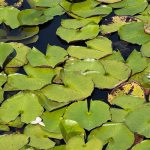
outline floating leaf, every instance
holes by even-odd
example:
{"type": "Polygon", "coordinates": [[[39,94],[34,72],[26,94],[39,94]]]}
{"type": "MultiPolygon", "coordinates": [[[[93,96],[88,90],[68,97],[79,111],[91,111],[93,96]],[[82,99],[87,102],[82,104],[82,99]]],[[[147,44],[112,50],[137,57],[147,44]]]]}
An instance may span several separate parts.
{"type": "Polygon", "coordinates": [[[112,44],[110,40],[104,37],[97,37],[97,38],[90,40],[86,42],[87,47],[79,46],[70,46],[67,50],[70,56],[81,59],[86,59],[90,58],[97,59],[101,58],[110,54],[112,54],[112,44]]]}
{"type": "Polygon", "coordinates": [[[15,68],[13,67],[20,67],[26,64],[27,64],[28,61],[26,57],[28,53],[31,49],[23,44],[21,43],[12,42],[8,44],[11,46],[12,46],[13,50],[14,48],[16,52],[16,56],[14,56],[14,58],[5,66],[11,68],[11,67],[15,68]]]}
{"type": "Polygon", "coordinates": [[[5,61],[8,57],[8,56],[14,52],[14,50],[12,46],[6,43],[1,42],[0,45],[0,65],[2,68],[5,61]]]}
{"type": "Polygon", "coordinates": [[[0,23],[4,23],[9,26],[13,29],[14,29],[20,26],[20,22],[18,20],[18,15],[20,11],[16,8],[9,6],[7,7],[1,7],[0,10],[0,15],[1,13],[0,19],[0,23]]]}
{"type": "Polygon", "coordinates": [[[144,98],[144,91],[143,87],[142,87],[136,82],[134,81],[130,81],[132,82],[127,82],[122,84],[114,89],[112,91],[108,96],[108,100],[111,104],[112,103],[114,98],[118,96],[125,95],[132,95],[133,97],[137,97],[145,99],[144,98]]]}
{"type": "Polygon", "coordinates": [[[148,43],[143,44],[141,50],[142,55],[146,57],[150,57],[150,49],[149,51],[150,42],[146,42],[148,43]]]}
{"type": "Polygon", "coordinates": [[[27,74],[27,75],[17,73],[11,74],[8,75],[8,80],[6,84],[5,85],[4,90],[7,91],[24,90],[36,90],[40,89],[46,85],[51,84],[51,82],[53,78],[55,75],[55,70],[54,70],[50,68],[35,68],[29,65],[26,65],[24,68],[24,69],[27,74]]]}
{"type": "Polygon", "coordinates": [[[71,138],[68,142],[66,146],[66,150],[74,150],[75,146],[77,148],[75,149],[82,150],[92,150],[90,149],[95,150],[102,150],[102,144],[100,140],[96,138],[94,138],[90,140],[85,144],[84,140],[80,137],[78,136],[71,138]]]}
{"type": "Polygon", "coordinates": [[[44,125],[46,126],[43,128],[50,132],[54,134],[58,134],[58,137],[59,135],[61,139],[62,137],[61,132],[59,126],[61,120],[66,108],[61,108],[63,109],[56,110],[52,112],[47,112],[49,111],[44,112],[42,116],[41,117],[43,120],[44,125]]]}
{"type": "Polygon", "coordinates": [[[115,14],[120,15],[134,15],[144,11],[145,9],[148,5],[148,4],[147,0],[135,0],[137,1],[133,0],[122,0],[122,1],[112,4],[110,4],[111,7],[116,8],[121,8],[117,10],[115,10],[115,14]]]}
{"type": "Polygon", "coordinates": [[[34,48],[28,53],[27,57],[29,61],[29,62],[33,67],[40,66],[49,66],[54,68],[56,65],[60,63],[65,61],[67,57],[67,52],[65,51],[66,50],[58,46],[54,46],[48,45],[47,49],[46,56],[35,48],[34,48]]]}
{"type": "Polygon", "coordinates": [[[78,136],[80,136],[83,140],[85,137],[85,130],[79,126],[79,124],[75,121],[67,119],[65,120],[61,120],[60,124],[60,128],[64,139],[66,143],[73,137],[78,136]]]}
{"type": "Polygon", "coordinates": [[[145,57],[144,58],[139,51],[138,53],[135,49],[130,55],[126,61],[126,64],[130,67],[132,71],[132,75],[133,75],[137,73],[141,72],[146,68],[147,68],[148,63],[145,57]]]}
{"type": "Polygon", "coordinates": [[[149,62],[148,66],[143,72],[136,74],[129,79],[132,81],[136,81],[140,83],[143,87],[148,88],[150,87],[150,64],[149,62]]]}
{"type": "Polygon", "coordinates": [[[74,41],[78,41],[83,40],[92,39],[96,37],[98,35],[99,31],[99,25],[98,25],[94,23],[91,23],[85,26],[80,29],[74,29],[66,28],[62,26],[60,26],[57,30],[56,34],[62,39],[69,43],[74,41]]]}
{"type": "Polygon", "coordinates": [[[135,145],[132,149],[133,150],[146,150],[150,149],[150,140],[145,140],[140,143],[135,145]]]}
{"type": "Polygon", "coordinates": [[[119,29],[119,35],[122,40],[129,42],[133,44],[136,44],[141,45],[149,41],[150,41],[150,35],[146,34],[144,31],[144,26],[143,22],[135,22],[137,23],[133,23],[127,24],[123,26],[119,29]]]}
{"type": "Polygon", "coordinates": [[[150,130],[149,119],[150,109],[149,105],[143,105],[145,106],[136,109],[132,112],[130,112],[127,116],[125,120],[126,125],[128,126],[131,131],[136,132],[141,135],[143,135],[148,138],[150,137],[150,132],[147,132],[150,130]]]}
{"type": "Polygon", "coordinates": [[[124,124],[120,123],[106,123],[108,124],[104,124],[103,126],[93,130],[90,134],[89,137],[89,139],[93,139],[91,138],[95,137],[99,139],[103,142],[103,146],[104,145],[108,143],[107,148],[106,146],[106,150],[118,150],[120,149],[125,150],[131,147],[134,141],[134,135],[124,124]]]}
{"type": "Polygon", "coordinates": [[[110,23],[106,25],[101,25],[100,27],[102,35],[103,34],[108,34],[118,31],[120,27],[126,24],[133,23],[131,22],[136,22],[139,20],[135,18],[130,16],[115,16],[111,18],[111,23],[110,23]]]}
{"type": "Polygon", "coordinates": [[[1,135],[0,137],[0,141],[1,149],[6,150],[4,149],[11,150],[18,150],[20,149],[28,143],[28,137],[22,134],[11,134],[9,135],[1,135]]]}
{"type": "Polygon", "coordinates": [[[131,71],[124,63],[116,61],[108,60],[97,61],[92,59],[88,59],[83,61],[81,60],[76,60],[68,61],[68,62],[65,66],[65,70],[77,72],[81,73],[83,76],[87,76],[91,78],[97,88],[106,88],[110,89],[115,87],[128,79],[130,75],[131,71]],[[117,70],[119,70],[120,71],[115,71],[117,70]],[[115,66],[115,70],[114,69],[115,66]]]}
{"type": "Polygon", "coordinates": [[[2,120],[4,122],[9,122],[16,119],[16,117],[20,115],[21,113],[21,121],[25,123],[29,123],[35,119],[36,117],[41,115],[43,111],[43,109],[39,103],[38,101],[38,97],[35,94],[27,92],[25,93],[21,92],[11,97],[4,102],[0,108],[0,120],[2,120]],[[35,106],[33,107],[28,107],[30,106],[35,106]]]}
{"type": "Polygon", "coordinates": [[[54,84],[50,85],[46,87],[41,90],[44,95],[48,97],[46,98],[59,102],[67,102],[77,100],[81,100],[87,97],[92,93],[94,86],[92,81],[88,78],[83,76],[78,73],[69,72],[65,72],[61,74],[61,78],[63,82],[64,85],[54,84]]]}
{"type": "Polygon", "coordinates": [[[78,122],[80,126],[88,130],[90,130],[96,127],[101,125],[106,122],[106,121],[110,119],[110,117],[109,106],[103,102],[99,101],[91,101],[90,105],[90,109],[88,111],[87,105],[87,101],[79,101],[81,102],[76,102],[69,106],[66,111],[64,115],[64,118],[74,120],[78,122]]]}
{"type": "Polygon", "coordinates": [[[26,126],[26,127],[24,131],[24,134],[30,137],[30,140],[29,145],[36,148],[41,149],[48,149],[54,147],[55,143],[51,140],[49,139],[50,135],[49,132],[48,132],[40,127],[39,125],[30,125],[26,126]]]}

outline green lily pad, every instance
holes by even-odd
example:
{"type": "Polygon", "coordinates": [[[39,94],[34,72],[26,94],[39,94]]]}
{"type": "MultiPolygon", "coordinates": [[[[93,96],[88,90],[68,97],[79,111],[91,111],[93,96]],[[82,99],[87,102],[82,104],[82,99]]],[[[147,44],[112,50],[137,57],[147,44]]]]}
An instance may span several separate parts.
{"type": "Polygon", "coordinates": [[[79,46],[70,46],[67,50],[70,56],[81,59],[89,59],[87,58],[99,59],[108,55],[112,54],[112,44],[110,40],[104,37],[100,37],[102,36],[98,37],[94,39],[90,40],[86,42],[87,47],[79,46]]]}
{"type": "Polygon", "coordinates": [[[65,51],[66,50],[58,46],[54,46],[48,45],[47,49],[46,56],[38,50],[35,48],[34,48],[28,53],[27,57],[29,62],[33,67],[42,66],[49,66],[54,68],[56,65],[65,61],[67,57],[67,52],[65,51]]]}
{"type": "Polygon", "coordinates": [[[10,6],[6,7],[1,7],[0,10],[0,15],[1,13],[0,19],[0,23],[4,23],[9,26],[13,29],[14,29],[20,26],[20,23],[18,19],[18,15],[20,12],[18,9],[10,6]]]}
{"type": "Polygon", "coordinates": [[[141,72],[146,68],[147,68],[148,63],[146,58],[141,55],[141,53],[136,51],[135,49],[130,55],[126,61],[126,64],[130,67],[132,71],[132,75],[133,75],[137,73],[141,72]]]}
{"type": "Polygon", "coordinates": [[[0,137],[0,141],[1,149],[6,150],[4,149],[11,150],[18,150],[20,149],[28,143],[28,137],[22,134],[11,134],[9,135],[1,135],[0,137]]]}
{"type": "Polygon", "coordinates": [[[10,128],[6,125],[0,124],[0,131],[10,131],[10,128]]]}
{"type": "Polygon", "coordinates": [[[61,108],[61,109],[50,112],[47,111],[43,113],[43,115],[41,117],[43,120],[44,125],[46,126],[43,128],[50,132],[56,134],[60,135],[60,138],[62,138],[61,132],[59,126],[61,120],[66,108],[61,108]]]}
{"type": "Polygon", "coordinates": [[[112,10],[112,8],[106,5],[99,5],[101,6],[97,5],[100,3],[93,0],[89,1],[91,0],[87,0],[82,2],[72,4],[70,11],[72,13],[78,16],[85,18],[98,15],[104,16],[110,14],[112,10]]]}
{"type": "Polygon", "coordinates": [[[48,97],[46,98],[59,102],[67,102],[77,100],[81,100],[88,97],[92,92],[94,88],[93,82],[88,78],[83,76],[78,73],[76,73],[65,71],[67,72],[62,72],[61,77],[62,81],[64,85],[58,84],[52,84],[46,87],[41,90],[44,95],[48,97]]]}
{"type": "Polygon", "coordinates": [[[45,131],[47,130],[42,129],[42,127],[38,125],[29,125],[25,128],[24,133],[24,134],[30,137],[30,141],[28,145],[29,145],[38,149],[48,149],[54,147],[55,143],[51,140],[49,139],[50,135],[49,132],[45,131]]]}
{"type": "Polygon", "coordinates": [[[16,52],[16,56],[14,56],[14,58],[5,66],[9,68],[19,67],[23,66],[28,63],[27,57],[26,59],[28,53],[31,49],[23,44],[21,43],[12,42],[8,44],[11,46],[12,46],[13,50],[14,48],[16,52]]]}
{"type": "Polygon", "coordinates": [[[111,119],[110,118],[109,106],[103,102],[99,101],[91,101],[89,110],[88,111],[87,105],[87,101],[79,101],[81,102],[76,102],[69,106],[66,111],[63,118],[68,119],[74,120],[78,122],[80,126],[88,130],[90,130],[101,125],[111,119]]]}
{"type": "Polygon", "coordinates": [[[148,5],[148,2],[144,0],[135,0],[137,1],[133,0],[122,0],[122,1],[112,4],[109,5],[114,8],[118,8],[118,10],[115,10],[115,14],[120,15],[131,15],[131,16],[139,13],[144,11],[148,5]]]}
{"type": "Polygon", "coordinates": [[[3,67],[3,65],[5,61],[8,57],[8,56],[14,52],[14,50],[12,46],[6,43],[1,42],[0,45],[0,67],[3,67]]]}
{"type": "Polygon", "coordinates": [[[5,85],[4,90],[7,91],[24,90],[36,90],[40,89],[45,86],[49,84],[51,84],[52,80],[55,75],[55,70],[54,70],[50,68],[35,68],[29,65],[25,65],[27,66],[24,66],[24,69],[27,74],[27,75],[17,73],[11,74],[8,75],[8,79],[6,84],[5,85]]]}
{"type": "Polygon", "coordinates": [[[95,137],[99,139],[103,142],[103,146],[104,145],[108,143],[107,148],[106,146],[106,150],[117,150],[115,149],[120,150],[118,149],[123,150],[125,150],[131,147],[134,142],[134,134],[122,123],[106,123],[108,124],[104,124],[103,126],[93,130],[90,134],[89,137],[89,139],[93,139],[91,138],[95,137]]]}
{"type": "Polygon", "coordinates": [[[132,149],[133,150],[146,150],[150,149],[150,140],[145,140],[140,143],[135,145],[132,149]]]}
{"type": "Polygon", "coordinates": [[[94,138],[90,140],[85,144],[84,140],[80,137],[76,136],[76,137],[71,138],[66,145],[66,150],[74,150],[75,146],[77,148],[75,149],[82,150],[92,150],[90,149],[95,150],[102,150],[102,144],[100,140],[96,138],[94,138]]]}
{"type": "Polygon", "coordinates": [[[131,131],[136,132],[141,135],[143,135],[148,138],[150,137],[150,132],[147,132],[150,130],[149,119],[150,109],[149,105],[145,105],[142,107],[141,105],[141,107],[136,109],[132,112],[130,112],[127,116],[125,120],[126,125],[128,126],[131,131]]]}
{"type": "Polygon", "coordinates": [[[19,116],[21,113],[21,121],[25,123],[29,123],[35,119],[36,117],[41,115],[43,111],[43,109],[39,103],[38,101],[38,97],[35,94],[27,92],[25,93],[21,92],[11,97],[4,102],[0,108],[0,120],[2,120],[4,122],[9,122],[15,120],[17,116],[19,116]],[[33,107],[27,107],[29,106],[35,106],[33,107]]]}
{"type": "Polygon", "coordinates": [[[150,57],[150,49],[149,51],[150,42],[146,42],[148,43],[143,44],[141,50],[142,55],[146,57],[150,57]]]}
{"type": "Polygon", "coordinates": [[[142,85],[143,87],[148,88],[150,87],[150,75],[149,77],[150,73],[150,63],[149,63],[147,68],[142,72],[134,75],[130,78],[130,81],[136,81],[142,85]]]}
{"type": "Polygon", "coordinates": [[[79,136],[83,139],[85,138],[85,134],[86,134],[84,129],[80,127],[78,123],[77,122],[72,120],[67,119],[65,120],[61,120],[60,125],[60,129],[64,139],[66,143],[73,137],[78,136],[79,136]]]}
{"type": "Polygon", "coordinates": [[[119,32],[118,32],[121,39],[125,41],[129,42],[133,44],[136,44],[141,45],[149,41],[150,41],[150,35],[149,35],[144,32],[144,23],[142,22],[137,22],[133,23],[127,24],[123,26],[119,29],[119,32]]]}
{"type": "Polygon", "coordinates": [[[89,23],[89,24],[79,29],[76,29],[66,28],[62,26],[60,26],[57,30],[56,34],[62,39],[69,43],[74,41],[78,41],[83,40],[92,39],[96,37],[98,35],[99,31],[99,25],[98,25],[94,23],[89,23]]]}
{"type": "Polygon", "coordinates": [[[90,77],[95,84],[95,87],[100,88],[106,88],[111,89],[115,87],[128,79],[131,73],[131,72],[130,68],[123,63],[121,62],[116,61],[108,60],[97,61],[92,59],[89,59],[85,60],[76,60],[68,61],[66,65],[65,66],[65,70],[77,72],[81,73],[84,76],[90,77]],[[114,69],[115,67],[115,71],[114,69]],[[119,71],[116,71],[117,70],[119,71]]]}

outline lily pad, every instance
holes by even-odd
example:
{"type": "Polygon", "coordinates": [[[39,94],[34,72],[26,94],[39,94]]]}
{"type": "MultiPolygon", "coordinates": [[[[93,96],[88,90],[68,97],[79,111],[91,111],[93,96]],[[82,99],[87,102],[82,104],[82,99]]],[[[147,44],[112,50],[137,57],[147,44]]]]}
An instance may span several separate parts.
{"type": "Polygon", "coordinates": [[[54,147],[55,143],[51,140],[49,139],[50,133],[45,130],[40,127],[42,126],[36,125],[30,125],[26,126],[26,127],[24,131],[24,134],[30,137],[30,141],[28,145],[29,145],[38,149],[48,149],[54,147]]]}
{"type": "Polygon", "coordinates": [[[81,101],[79,102],[74,103],[68,107],[64,115],[65,120],[66,119],[69,119],[77,121],[81,127],[86,128],[84,129],[90,130],[101,125],[111,119],[110,118],[109,106],[103,102],[99,101],[91,101],[89,110],[88,111],[87,105],[87,101],[81,101]]]}
{"type": "Polygon", "coordinates": [[[122,1],[112,4],[109,5],[114,8],[118,8],[118,10],[115,10],[115,14],[120,15],[131,15],[131,16],[139,13],[144,11],[148,5],[148,2],[144,0],[135,0],[137,1],[133,0],[122,0],[122,1]]]}
{"type": "Polygon", "coordinates": [[[121,39],[125,41],[129,42],[133,44],[136,44],[141,45],[149,41],[150,41],[150,35],[149,35],[144,32],[144,23],[142,22],[137,22],[133,23],[127,24],[123,26],[119,29],[119,32],[118,32],[121,39]]]}
{"type": "Polygon", "coordinates": [[[99,2],[108,3],[115,3],[120,1],[122,0],[98,0],[99,2]]]}
{"type": "Polygon", "coordinates": [[[126,64],[130,67],[132,71],[132,75],[133,75],[137,73],[141,72],[146,68],[147,68],[148,63],[146,58],[141,55],[141,53],[136,51],[135,49],[130,55],[126,61],[126,64]]]}
{"type": "Polygon", "coordinates": [[[8,57],[8,56],[14,52],[14,50],[12,46],[6,43],[1,42],[0,45],[0,67],[3,67],[3,65],[5,61],[8,57]]]}
{"type": "Polygon", "coordinates": [[[91,138],[95,137],[99,139],[103,142],[103,146],[104,145],[108,143],[107,148],[106,146],[106,150],[113,150],[120,149],[125,150],[131,147],[134,142],[134,134],[122,123],[106,123],[108,124],[104,124],[103,126],[93,130],[90,134],[89,137],[89,139],[93,139],[91,138]]]}
{"type": "Polygon", "coordinates": [[[150,140],[145,140],[140,143],[135,145],[132,149],[133,150],[146,150],[150,149],[150,140]]]}
{"type": "Polygon", "coordinates": [[[35,119],[36,117],[41,115],[43,111],[43,109],[39,103],[38,101],[38,97],[34,94],[29,92],[21,92],[11,97],[4,102],[0,108],[0,120],[2,120],[4,122],[9,122],[15,120],[17,116],[19,116],[21,113],[21,121],[25,123],[29,123],[35,119]],[[30,108],[27,106],[33,106],[34,104],[34,107],[30,107],[30,108]]]}
{"type": "Polygon", "coordinates": [[[43,128],[50,132],[54,134],[56,134],[60,135],[61,139],[62,137],[61,132],[59,126],[61,120],[66,108],[61,108],[61,109],[50,112],[47,111],[43,113],[43,115],[41,117],[43,120],[44,125],[46,126],[43,128]]]}
{"type": "Polygon", "coordinates": [[[85,144],[84,140],[80,137],[76,136],[76,137],[71,138],[66,145],[66,150],[74,150],[75,146],[77,148],[75,149],[82,150],[92,150],[90,149],[95,150],[102,150],[102,144],[100,140],[96,138],[94,138],[90,140],[85,144]]]}
{"type": "Polygon", "coordinates": [[[61,77],[62,81],[64,85],[58,84],[52,84],[46,87],[41,90],[44,95],[48,97],[46,98],[59,102],[67,102],[77,100],[81,100],[89,96],[92,92],[94,88],[94,85],[92,81],[88,78],[83,76],[78,73],[76,73],[65,71],[67,72],[62,72],[61,77]]]}
{"type": "Polygon", "coordinates": [[[149,51],[150,42],[146,42],[148,43],[143,44],[141,50],[142,55],[146,57],[150,57],[150,49],[149,51]]]}
{"type": "Polygon", "coordinates": [[[28,143],[28,137],[22,134],[11,134],[9,135],[4,135],[2,136],[1,134],[0,139],[1,150],[2,149],[12,150],[16,150],[20,149],[28,143]]]}
{"type": "Polygon", "coordinates": [[[79,46],[70,46],[67,50],[70,56],[81,59],[87,59],[91,58],[95,59],[99,59],[108,55],[112,54],[112,44],[110,40],[104,37],[100,37],[102,36],[98,37],[94,39],[90,40],[86,42],[87,47],[79,46]]]}
{"type": "Polygon", "coordinates": [[[66,143],[73,137],[78,136],[82,138],[83,139],[85,138],[85,134],[86,134],[84,129],[80,127],[78,123],[77,122],[72,120],[67,119],[65,120],[61,120],[60,125],[61,132],[66,143]]]}
{"type": "Polygon", "coordinates": [[[18,9],[10,6],[6,6],[8,7],[1,7],[0,10],[0,15],[1,13],[0,19],[0,23],[4,23],[9,26],[13,29],[14,29],[20,26],[20,23],[18,19],[18,15],[20,12],[18,9]]]}
{"type": "Polygon", "coordinates": [[[76,29],[66,28],[62,26],[60,26],[57,30],[56,34],[62,39],[69,43],[74,41],[78,41],[83,40],[92,39],[96,37],[98,35],[99,31],[99,25],[98,25],[94,23],[89,23],[89,24],[85,26],[80,29],[76,29]]]}
{"type": "Polygon", "coordinates": [[[138,108],[132,112],[130,112],[127,116],[125,120],[126,125],[128,126],[131,131],[136,132],[141,135],[143,135],[148,138],[150,137],[150,132],[148,132],[150,129],[149,121],[149,117],[148,117],[150,113],[150,108],[148,103],[146,106],[145,104],[142,108],[142,106],[139,108],[138,108]]]}
{"type": "Polygon", "coordinates": [[[25,90],[38,90],[45,86],[49,84],[51,84],[52,80],[55,75],[55,70],[54,70],[50,68],[35,68],[29,65],[26,65],[24,68],[24,69],[27,74],[27,75],[17,73],[11,74],[8,75],[8,79],[6,84],[5,85],[4,90],[7,91],[25,90]]]}
{"type": "Polygon", "coordinates": [[[29,62],[33,67],[42,66],[49,66],[54,68],[56,65],[65,61],[67,57],[67,52],[65,51],[66,50],[58,46],[54,46],[48,45],[47,49],[46,56],[38,50],[35,48],[34,48],[28,53],[27,57],[29,62]]]}

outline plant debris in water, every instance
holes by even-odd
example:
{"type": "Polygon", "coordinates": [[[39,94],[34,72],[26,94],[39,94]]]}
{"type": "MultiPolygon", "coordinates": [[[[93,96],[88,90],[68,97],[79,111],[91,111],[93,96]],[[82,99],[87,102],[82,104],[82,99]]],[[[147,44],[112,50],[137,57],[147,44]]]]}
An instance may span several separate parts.
{"type": "Polygon", "coordinates": [[[146,0],[62,0],[27,0],[30,8],[26,9],[21,9],[24,1],[16,1],[10,6],[7,1],[0,0],[0,24],[2,24],[0,31],[0,116],[0,150],[105,150],[150,150],[150,50],[150,3],[146,0]],[[28,44],[37,42],[41,25],[53,20],[54,16],[60,16],[66,13],[68,19],[61,19],[61,25],[57,28],[56,35],[61,38],[58,39],[69,46],[65,49],[57,45],[48,44],[45,54],[35,47],[29,47],[28,44]],[[127,44],[135,46],[126,60],[122,55],[122,49],[116,49],[114,46],[114,41],[110,39],[113,34],[118,34],[118,39],[127,44]],[[99,90],[98,95],[103,91],[107,91],[107,96],[104,100],[100,99],[93,99],[93,94],[96,88],[99,90]],[[139,49],[134,48],[138,45],[139,49]]]}

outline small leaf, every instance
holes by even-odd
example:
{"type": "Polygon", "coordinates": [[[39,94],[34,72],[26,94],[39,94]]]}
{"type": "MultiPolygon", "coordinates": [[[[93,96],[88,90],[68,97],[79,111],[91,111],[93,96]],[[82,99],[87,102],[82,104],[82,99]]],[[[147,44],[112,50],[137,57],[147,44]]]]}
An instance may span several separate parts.
{"type": "Polygon", "coordinates": [[[89,139],[93,139],[91,138],[95,137],[99,139],[103,142],[103,146],[104,145],[108,143],[107,148],[106,146],[106,150],[125,150],[131,147],[134,142],[134,135],[124,124],[120,123],[106,123],[108,124],[104,124],[103,126],[93,130],[90,134],[89,137],[89,139]]]}
{"type": "Polygon", "coordinates": [[[129,42],[133,44],[136,44],[141,45],[149,41],[150,41],[150,35],[146,34],[144,31],[144,26],[143,22],[135,22],[137,23],[133,23],[127,24],[125,25],[120,28],[118,33],[119,33],[120,38],[125,41],[129,42]]]}
{"type": "Polygon", "coordinates": [[[24,92],[21,92],[11,97],[4,102],[0,108],[0,120],[7,123],[16,119],[16,117],[20,115],[21,113],[21,121],[25,123],[29,123],[34,120],[35,120],[36,117],[41,115],[43,111],[43,109],[39,103],[38,101],[38,97],[34,94],[29,92],[22,93],[24,92]],[[33,107],[28,107],[30,106],[35,106],[33,107]]]}
{"type": "Polygon", "coordinates": [[[149,51],[150,42],[146,42],[148,43],[143,44],[141,50],[142,55],[146,57],[150,57],[150,49],[149,51]]]}
{"type": "Polygon", "coordinates": [[[146,150],[150,149],[150,140],[145,140],[140,143],[135,145],[132,149],[133,150],[146,150]]]}
{"type": "Polygon", "coordinates": [[[26,126],[26,127],[24,131],[24,134],[30,137],[30,140],[29,145],[38,149],[48,149],[54,147],[55,143],[51,140],[49,139],[50,135],[49,132],[48,132],[40,127],[39,125],[30,125],[26,126]]]}
{"type": "Polygon", "coordinates": [[[65,120],[61,120],[60,125],[60,129],[62,133],[64,139],[66,143],[73,137],[78,136],[79,136],[83,139],[85,138],[85,134],[86,134],[84,129],[80,127],[78,123],[77,122],[72,120],[67,119],[65,120]]]}
{"type": "Polygon", "coordinates": [[[22,134],[11,134],[9,135],[1,135],[0,137],[0,141],[1,149],[6,150],[6,149],[9,150],[18,150],[20,149],[28,143],[28,137],[22,134]]]}
{"type": "Polygon", "coordinates": [[[141,72],[146,68],[147,68],[148,63],[145,57],[144,58],[139,51],[138,53],[135,49],[130,55],[126,61],[126,64],[130,67],[132,71],[132,75],[133,75],[137,73],[141,72]]]}
{"type": "Polygon", "coordinates": [[[150,108],[148,104],[147,105],[143,105],[143,108],[141,105],[141,107],[136,109],[128,114],[125,120],[126,125],[128,126],[131,131],[136,132],[141,135],[143,135],[148,138],[150,137],[150,132],[148,132],[150,129],[149,120],[150,108]]]}
{"type": "Polygon", "coordinates": [[[106,122],[106,121],[110,119],[110,117],[109,106],[103,102],[99,101],[91,101],[90,105],[90,109],[88,111],[87,105],[87,101],[79,101],[81,102],[76,102],[69,106],[66,111],[63,118],[68,119],[74,120],[78,122],[80,126],[88,130],[90,130],[96,127],[101,125],[106,122]]]}

